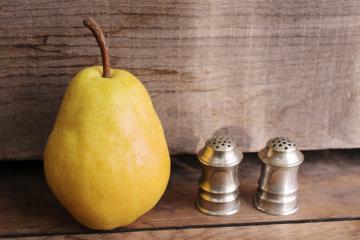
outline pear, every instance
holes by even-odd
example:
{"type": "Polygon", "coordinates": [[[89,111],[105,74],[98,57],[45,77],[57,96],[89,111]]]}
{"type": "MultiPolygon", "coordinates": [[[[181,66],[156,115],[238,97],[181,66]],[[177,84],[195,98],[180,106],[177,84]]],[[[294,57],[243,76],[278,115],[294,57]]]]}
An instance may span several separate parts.
{"type": "Polygon", "coordinates": [[[77,73],[69,85],[66,91],[52,131],[49,137],[44,154],[44,169],[47,182],[54,195],[78,222],[89,228],[100,230],[106,230],[127,225],[135,220],[154,207],[165,191],[170,175],[170,159],[166,141],[161,123],[154,109],[148,92],[139,80],[129,72],[110,68],[110,58],[104,35],[100,27],[91,17],[83,22],[94,34],[101,49],[103,66],[88,67],[77,73]]]}

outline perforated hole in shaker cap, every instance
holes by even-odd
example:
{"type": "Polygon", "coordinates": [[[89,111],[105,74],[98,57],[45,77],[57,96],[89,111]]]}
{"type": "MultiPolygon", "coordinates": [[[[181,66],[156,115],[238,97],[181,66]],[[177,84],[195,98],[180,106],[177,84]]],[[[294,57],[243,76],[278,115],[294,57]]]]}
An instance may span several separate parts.
{"type": "Polygon", "coordinates": [[[216,151],[225,151],[232,150],[234,147],[234,142],[231,138],[224,136],[216,136],[208,140],[206,145],[216,151]]]}
{"type": "Polygon", "coordinates": [[[268,147],[276,151],[285,152],[289,152],[295,150],[297,148],[295,143],[289,139],[285,137],[278,137],[271,139],[268,143],[268,147]]]}

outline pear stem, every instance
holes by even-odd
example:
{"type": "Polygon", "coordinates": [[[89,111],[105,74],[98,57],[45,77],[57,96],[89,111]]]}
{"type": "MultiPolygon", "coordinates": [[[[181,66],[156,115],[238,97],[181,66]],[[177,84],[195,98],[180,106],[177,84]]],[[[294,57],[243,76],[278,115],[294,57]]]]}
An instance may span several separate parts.
{"type": "Polygon", "coordinates": [[[103,68],[103,75],[101,75],[105,78],[109,78],[111,77],[110,70],[110,60],[109,49],[107,46],[106,39],[104,34],[100,26],[92,17],[88,17],[87,19],[83,21],[84,26],[85,26],[91,30],[96,39],[101,51],[103,68]]]}

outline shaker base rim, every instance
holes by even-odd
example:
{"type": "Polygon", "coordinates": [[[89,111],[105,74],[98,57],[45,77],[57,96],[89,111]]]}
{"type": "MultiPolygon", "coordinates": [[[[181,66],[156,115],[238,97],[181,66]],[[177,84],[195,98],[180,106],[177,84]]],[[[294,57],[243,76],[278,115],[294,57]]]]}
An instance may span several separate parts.
{"type": "Polygon", "coordinates": [[[238,206],[232,210],[228,211],[212,211],[208,209],[204,208],[200,205],[198,199],[196,202],[196,206],[200,212],[201,212],[208,215],[217,216],[225,216],[232,215],[236,213],[240,210],[240,200],[238,206]]]}
{"type": "Polygon", "coordinates": [[[256,204],[255,205],[256,209],[260,211],[271,215],[280,216],[284,216],[289,215],[295,213],[298,209],[299,208],[295,208],[289,211],[283,212],[274,212],[267,210],[263,208],[262,208],[256,204]]]}
{"type": "Polygon", "coordinates": [[[258,210],[265,213],[272,215],[280,216],[284,216],[289,215],[295,213],[298,209],[298,207],[293,208],[289,210],[283,211],[281,211],[273,210],[261,207],[258,202],[256,196],[254,199],[254,205],[256,208],[258,210]]]}

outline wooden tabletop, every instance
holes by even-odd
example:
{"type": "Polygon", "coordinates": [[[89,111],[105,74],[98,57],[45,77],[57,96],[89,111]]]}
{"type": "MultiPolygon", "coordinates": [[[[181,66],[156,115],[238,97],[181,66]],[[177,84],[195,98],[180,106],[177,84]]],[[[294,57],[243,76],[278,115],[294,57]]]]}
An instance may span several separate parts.
{"type": "Polygon", "coordinates": [[[241,210],[235,215],[224,217],[208,216],[197,211],[194,204],[196,197],[200,172],[200,167],[194,156],[177,156],[172,158],[172,175],[167,191],[155,208],[129,226],[109,231],[95,231],[84,228],[75,222],[62,206],[58,203],[49,190],[44,179],[41,161],[11,162],[0,162],[0,238],[18,238],[31,237],[35,239],[43,238],[60,239],[64,238],[89,239],[183,239],[187,238],[204,239],[325,239],[360,239],[360,150],[327,150],[305,152],[305,161],[300,170],[300,207],[297,213],[287,216],[276,216],[268,215],[258,211],[253,207],[252,200],[255,192],[260,171],[260,163],[255,154],[246,154],[239,170],[240,177],[242,202],[241,210]]]}

